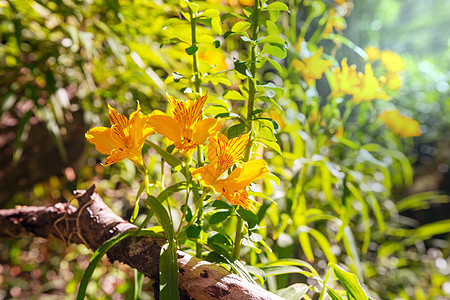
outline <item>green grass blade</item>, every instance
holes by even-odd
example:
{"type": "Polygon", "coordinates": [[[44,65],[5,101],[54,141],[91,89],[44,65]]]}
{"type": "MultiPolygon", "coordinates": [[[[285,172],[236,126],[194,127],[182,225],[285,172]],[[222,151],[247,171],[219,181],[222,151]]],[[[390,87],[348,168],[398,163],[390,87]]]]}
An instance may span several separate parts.
{"type": "Polygon", "coordinates": [[[333,264],[332,266],[335,274],[344,287],[348,293],[353,299],[362,300],[368,300],[368,298],[366,294],[362,288],[359,282],[357,277],[353,274],[349,272],[345,271],[337,265],[333,264]]]}
{"type": "Polygon", "coordinates": [[[136,234],[139,229],[132,229],[112,237],[104,243],[97,249],[92,257],[80,283],[80,287],[79,287],[77,296],[77,300],[81,300],[85,299],[86,289],[92,275],[98,263],[105,254],[110,249],[119,242],[125,238],[136,234]]]}

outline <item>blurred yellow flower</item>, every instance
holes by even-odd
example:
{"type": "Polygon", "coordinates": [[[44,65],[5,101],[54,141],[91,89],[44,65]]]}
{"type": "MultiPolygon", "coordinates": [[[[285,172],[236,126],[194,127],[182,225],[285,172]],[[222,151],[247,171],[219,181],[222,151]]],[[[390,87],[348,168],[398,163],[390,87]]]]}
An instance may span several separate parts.
{"type": "Polygon", "coordinates": [[[321,57],[323,51],[322,47],[315,52],[308,58],[303,58],[303,62],[299,60],[293,60],[293,67],[300,71],[304,80],[310,87],[316,80],[321,78],[324,72],[332,66],[332,62],[328,60],[322,60],[321,57]]]}
{"type": "Polygon", "coordinates": [[[210,65],[214,66],[215,73],[216,72],[223,71],[228,69],[228,65],[227,65],[225,57],[221,51],[212,50],[208,50],[204,52],[199,54],[199,59],[204,61],[206,62],[210,65]]]}
{"type": "Polygon", "coordinates": [[[346,94],[353,94],[355,90],[359,88],[360,83],[360,79],[358,76],[355,64],[349,67],[347,64],[347,60],[345,57],[341,62],[341,67],[336,68],[332,70],[331,86],[332,90],[331,95],[333,97],[338,97],[342,96],[346,94]]]}
{"type": "Polygon", "coordinates": [[[395,90],[399,90],[402,86],[402,81],[400,77],[397,73],[389,73],[387,79],[387,87],[390,89],[395,90]]]}
{"type": "Polygon", "coordinates": [[[336,15],[336,11],[334,9],[330,9],[327,21],[325,27],[324,31],[325,35],[326,35],[330,34],[333,30],[334,27],[337,31],[341,31],[345,29],[346,29],[346,23],[344,18],[338,15],[336,15]]]}
{"type": "Polygon", "coordinates": [[[174,116],[170,116],[159,110],[155,110],[149,118],[149,124],[154,127],[154,130],[158,133],[163,135],[172,141],[181,154],[185,154],[191,150],[204,143],[208,137],[216,133],[222,126],[219,120],[213,118],[201,119],[201,117],[204,105],[207,99],[207,94],[195,101],[189,100],[185,102],[166,94],[168,100],[173,107],[172,112],[174,116]]]}
{"type": "Polygon", "coordinates": [[[404,69],[404,63],[402,58],[397,54],[391,51],[383,51],[381,54],[381,61],[385,68],[386,68],[388,72],[398,72],[404,69]]]}
{"type": "Polygon", "coordinates": [[[138,102],[137,110],[131,114],[129,119],[119,113],[113,108],[109,106],[109,116],[111,124],[111,128],[103,127],[95,127],[91,129],[85,134],[85,138],[90,142],[94,144],[97,150],[102,153],[109,155],[106,159],[104,166],[108,166],[124,159],[127,158],[135,164],[139,168],[144,166],[142,154],[142,147],[147,137],[154,132],[153,128],[149,126],[149,117],[140,112],[140,106],[138,102]]]}
{"type": "Polygon", "coordinates": [[[419,129],[420,124],[412,118],[401,115],[399,113],[397,110],[388,110],[383,112],[379,115],[380,119],[396,134],[400,135],[404,138],[409,137],[420,136],[421,134],[420,127],[419,129]]]}
{"type": "Polygon", "coordinates": [[[376,47],[375,46],[372,46],[365,48],[365,51],[367,55],[368,59],[369,62],[373,62],[378,60],[379,59],[380,59],[381,54],[380,50],[376,47]]]}
{"type": "Polygon", "coordinates": [[[353,95],[353,102],[357,104],[363,101],[370,101],[374,99],[378,99],[385,100],[389,99],[389,97],[381,87],[378,80],[374,75],[370,64],[365,64],[365,74],[359,74],[360,80],[360,86],[354,90],[353,95]]]}
{"type": "Polygon", "coordinates": [[[252,6],[254,4],[254,0],[227,0],[227,5],[235,7],[240,6],[252,6]]]}

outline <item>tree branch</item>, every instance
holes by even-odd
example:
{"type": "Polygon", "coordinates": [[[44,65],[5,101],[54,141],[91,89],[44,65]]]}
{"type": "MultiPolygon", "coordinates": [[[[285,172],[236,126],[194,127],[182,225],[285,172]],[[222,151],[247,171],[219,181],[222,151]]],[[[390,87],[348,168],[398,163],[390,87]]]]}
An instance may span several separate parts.
{"type": "MultiPolygon", "coordinates": [[[[0,239],[9,238],[15,238],[26,235],[48,238],[55,237],[69,243],[79,243],[84,244],[94,251],[112,236],[137,227],[114,214],[111,210],[94,191],[95,185],[85,191],[76,191],[75,194],[79,203],[79,209],[67,203],[59,203],[51,207],[23,207],[0,210],[0,239]]],[[[217,265],[196,258],[182,251],[178,251],[179,281],[179,289],[184,299],[241,299],[283,299],[258,286],[248,282],[217,265]]],[[[134,236],[125,239],[108,251],[108,258],[112,261],[119,261],[137,269],[146,276],[156,281],[159,279],[159,258],[161,247],[166,241],[161,238],[134,236]]]]}

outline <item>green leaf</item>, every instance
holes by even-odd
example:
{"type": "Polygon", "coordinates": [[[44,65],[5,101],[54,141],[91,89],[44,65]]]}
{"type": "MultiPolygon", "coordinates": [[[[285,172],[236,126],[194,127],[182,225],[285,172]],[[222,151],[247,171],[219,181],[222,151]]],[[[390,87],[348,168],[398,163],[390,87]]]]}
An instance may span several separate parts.
{"type": "Polygon", "coordinates": [[[210,217],[209,222],[211,224],[215,224],[223,222],[226,219],[230,216],[231,212],[232,211],[220,211],[215,213],[210,217]]]}
{"type": "Polygon", "coordinates": [[[241,136],[245,131],[246,127],[245,124],[241,123],[237,124],[236,124],[228,128],[227,133],[227,138],[230,139],[241,136]]]}
{"type": "Polygon", "coordinates": [[[357,277],[353,274],[344,270],[337,265],[332,263],[332,267],[336,276],[349,294],[353,299],[360,300],[368,300],[368,298],[366,294],[362,288],[359,282],[357,277]]]}
{"type": "Polygon", "coordinates": [[[276,45],[280,45],[278,46],[284,47],[285,43],[284,39],[278,35],[272,34],[273,35],[269,35],[260,40],[258,43],[270,43],[276,45]]]}
{"type": "Polygon", "coordinates": [[[283,69],[281,65],[275,60],[271,58],[268,58],[269,63],[273,66],[278,73],[282,73],[283,69]]]}
{"type": "Polygon", "coordinates": [[[284,11],[289,12],[289,9],[287,5],[281,2],[274,2],[262,8],[263,11],[272,10],[280,11],[284,11]]]}
{"type": "Polygon", "coordinates": [[[251,27],[251,23],[246,21],[241,21],[234,24],[231,29],[232,32],[241,32],[245,31],[251,27]]]}
{"type": "Polygon", "coordinates": [[[213,34],[220,35],[222,35],[222,31],[221,20],[219,16],[216,16],[211,18],[211,25],[213,34]]]}
{"type": "Polygon", "coordinates": [[[161,249],[159,264],[160,273],[160,277],[159,296],[161,300],[166,300],[179,299],[178,278],[178,270],[176,248],[176,242],[170,242],[163,245],[161,249]]]}
{"type": "Polygon", "coordinates": [[[213,231],[209,233],[207,241],[208,245],[213,244],[226,245],[231,246],[232,244],[229,238],[219,232],[213,231]]]}
{"type": "Polygon", "coordinates": [[[166,162],[172,167],[174,168],[182,163],[182,161],[169,153],[154,143],[147,140],[146,139],[146,144],[147,144],[155,150],[164,160],[166,162]]]}
{"type": "Polygon", "coordinates": [[[265,272],[260,269],[252,266],[246,265],[245,266],[245,267],[249,273],[257,277],[261,284],[263,285],[266,279],[265,272]]]}
{"type": "Polygon", "coordinates": [[[339,294],[335,291],[332,289],[328,287],[326,289],[327,293],[330,297],[333,300],[343,300],[343,299],[340,294],[339,294]]]}
{"type": "Polygon", "coordinates": [[[233,90],[227,90],[222,94],[223,99],[230,100],[240,100],[245,101],[248,100],[237,91],[233,90]]]}
{"type": "Polygon", "coordinates": [[[163,205],[159,202],[157,198],[151,195],[147,195],[147,199],[145,201],[146,205],[148,205],[155,213],[161,226],[164,228],[165,235],[166,235],[168,240],[172,240],[174,237],[174,230],[173,225],[166,210],[163,205]]]}
{"type": "MultiPolygon", "coordinates": [[[[252,73],[250,71],[247,67],[246,63],[235,59],[234,62],[235,70],[239,73],[246,76],[251,77],[253,77],[252,73]]],[[[247,100],[246,98],[245,100],[247,100]]]]}
{"type": "Polygon", "coordinates": [[[287,52],[285,48],[284,47],[277,44],[265,44],[262,50],[262,53],[270,54],[271,55],[278,58],[282,59],[286,58],[287,54],[287,52]]]}
{"type": "Polygon", "coordinates": [[[310,287],[306,284],[300,283],[296,283],[294,284],[287,287],[288,288],[281,289],[275,292],[278,295],[283,298],[287,300],[299,300],[303,299],[303,297],[308,291],[310,287]]]}
{"type": "Polygon", "coordinates": [[[215,9],[207,9],[201,13],[201,17],[211,18],[214,17],[218,17],[220,14],[219,10],[215,9]]]}
{"type": "Polygon", "coordinates": [[[198,49],[199,48],[195,45],[193,45],[185,49],[185,51],[188,55],[192,55],[196,53],[198,49]]]}
{"type": "Polygon", "coordinates": [[[293,274],[297,273],[302,274],[304,271],[297,267],[293,266],[263,266],[259,268],[264,271],[267,277],[268,276],[272,276],[286,274],[293,274]]]}
{"type": "Polygon", "coordinates": [[[192,238],[194,239],[198,238],[199,235],[201,231],[201,227],[197,224],[193,224],[189,226],[186,231],[188,238],[192,238]]]}
{"type": "Polygon", "coordinates": [[[162,202],[175,193],[186,189],[186,181],[182,181],[182,182],[177,183],[169,187],[168,187],[162,191],[160,193],[157,197],[158,201],[162,203],[162,202]]]}
{"type": "Polygon", "coordinates": [[[267,20],[266,23],[266,28],[267,32],[269,35],[278,34],[278,29],[277,25],[273,22],[269,20],[267,20]]]}
{"type": "Polygon", "coordinates": [[[133,299],[136,300],[140,299],[141,292],[142,290],[142,286],[144,277],[145,276],[136,269],[134,269],[134,276],[135,280],[134,285],[134,292],[133,299]]]}
{"type": "Polygon", "coordinates": [[[143,192],[145,188],[145,181],[143,181],[140,186],[137,193],[136,197],[136,201],[131,218],[130,217],[130,222],[134,222],[139,212],[139,201],[140,197],[143,192]]]}
{"type": "Polygon", "coordinates": [[[254,227],[258,224],[258,217],[252,212],[248,210],[241,208],[240,208],[235,212],[246,221],[250,229],[254,227]]]}

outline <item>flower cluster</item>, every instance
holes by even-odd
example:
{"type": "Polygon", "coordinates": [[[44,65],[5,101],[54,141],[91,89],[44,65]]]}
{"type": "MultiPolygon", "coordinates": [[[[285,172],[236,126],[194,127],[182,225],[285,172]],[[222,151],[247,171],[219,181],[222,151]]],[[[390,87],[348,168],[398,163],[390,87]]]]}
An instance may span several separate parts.
{"type": "Polygon", "coordinates": [[[357,104],[358,104],[364,101],[370,101],[374,99],[388,100],[389,96],[384,91],[379,80],[374,75],[372,68],[370,64],[365,64],[365,73],[357,73],[355,64],[349,67],[345,58],[341,61],[341,67],[338,67],[332,70],[332,76],[331,81],[332,91],[331,95],[337,97],[347,94],[353,96],[352,101],[357,104]]]}
{"type": "Polygon", "coordinates": [[[308,56],[301,51],[303,61],[297,60],[297,59],[293,61],[293,66],[301,72],[303,79],[306,83],[309,86],[313,85],[315,81],[321,78],[324,72],[332,66],[332,62],[328,60],[321,59],[322,54],[324,49],[320,48],[312,54],[313,55],[308,56]]]}
{"type": "Polygon", "coordinates": [[[367,55],[370,62],[375,62],[380,60],[382,65],[387,72],[386,77],[381,81],[385,81],[388,88],[392,90],[397,90],[401,88],[402,84],[402,80],[399,74],[404,68],[404,63],[401,57],[397,54],[389,50],[381,51],[376,47],[370,46],[365,49],[367,55]]]}
{"type": "Polygon", "coordinates": [[[113,108],[109,106],[109,112],[111,128],[103,127],[94,127],[85,134],[86,139],[93,144],[99,152],[109,155],[104,165],[108,166],[123,159],[128,158],[142,171],[145,166],[142,155],[142,147],[147,137],[151,134],[158,133],[166,137],[182,155],[190,156],[192,151],[209,140],[207,154],[209,163],[193,172],[193,176],[201,182],[203,186],[210,188],[228,200],[231,204],[240,205],[247,210],[251,207],[246,188],[251,182],[268,174],[267,164],[263,159],[240,164],[225,178],[220,178],[224,173],[240,161],[249,140],[249,135],[245,134],[239,137],[230,140],[219,132],[222,125],[219,119],[211,118],[202,119],[202,112],[207,98],[207,94],[196,101],[189,100],[184,102],[171,96],[167,95],[167,99],[172,106],[172,117],[159,110],[154,110],[151,114],[145,115],[141,112],[139,104],[136,111],[132,113],[129,119],[119,113],[113,108]]]}

